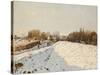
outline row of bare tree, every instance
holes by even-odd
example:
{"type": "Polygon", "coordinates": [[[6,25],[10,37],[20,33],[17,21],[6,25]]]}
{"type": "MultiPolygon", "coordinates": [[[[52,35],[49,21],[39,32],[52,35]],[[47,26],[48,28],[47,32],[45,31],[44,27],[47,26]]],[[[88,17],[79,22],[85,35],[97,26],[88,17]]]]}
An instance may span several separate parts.
{"type": "Polygon", "coordinates": [[[97,33],[94,31],[85,31],[84,29],[80,29],[80,31],[78,31],[70,33],[69,34],[68,36],[62,36],[58,33],[60,32],[55,32],[52,34],[49,32],[42,32],[39,30],[33,30],[28,32],[28,36],[26,38],[29,40],[49,40],[53,42],[62,41],[68,41],[81,43],[88,44],[97,45],[97,33]]]}
{"type": "Polygon", "coordinates": [[[97,45],[97,33],[94,31],[84,31],[84,29],[79,29],[81,30],[77,32],[73,32],[71,33],[67,36],[67,40],[72,42],[76,42],[88,44],[97,45]]]}
{"type": "Polygon", "coordinates": [[[60,32],[54,32],[56,33],[52,34],[49,32],[41,32],[38,30],[31,30],[33,31],[29,31],[28,34],[27,38],[31,40],[45,40],[58,41],[60,36],[59,33],[60,32]]]}

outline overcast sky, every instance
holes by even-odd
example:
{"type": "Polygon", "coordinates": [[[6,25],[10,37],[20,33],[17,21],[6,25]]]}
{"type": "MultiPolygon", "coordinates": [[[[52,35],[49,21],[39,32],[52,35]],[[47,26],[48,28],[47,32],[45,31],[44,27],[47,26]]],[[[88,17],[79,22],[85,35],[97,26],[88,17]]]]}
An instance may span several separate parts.
{"type": "Polygon", "coordinates": [[[74,31],[78,31],[80,28],[84,28],[86,30],[96,31],[97,29],[97,7],[95,6],[86,6],[76,5],[60,4],[43,3],[26,2],[21,1],[18,1],[14,2],[14,34],[21,35],[26,35],[28,31],[32,30],[33,29],[39,29],[40,31],[51,32],[51,33],[57,31],[61,32],[59,33],[65,35],[69,33],[74,31]]]}

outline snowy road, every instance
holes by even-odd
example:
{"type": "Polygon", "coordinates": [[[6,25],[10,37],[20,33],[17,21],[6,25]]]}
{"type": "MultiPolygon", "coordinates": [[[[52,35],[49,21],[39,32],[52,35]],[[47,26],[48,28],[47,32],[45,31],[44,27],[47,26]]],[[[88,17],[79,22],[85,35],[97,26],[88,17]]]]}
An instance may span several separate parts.
{"type": "Polygon", "coordinates": [[[17,55],[14,55],[15,63],[22,63],[24,64],[23,67],[22,67],[15,72],[17,73],[34,73],[47,72],[51,72],[66,71],[74,70],[89,69],[95,69],[96,67],[96,61],[97,63],[96,56],[96,46],[82,44],[69,42],[65,41],[66,42],[62,41],[60,41],[56,43],[52,46],[47,47],[36,50],[30,50],[29,52],[25,52],[17,55]]]}

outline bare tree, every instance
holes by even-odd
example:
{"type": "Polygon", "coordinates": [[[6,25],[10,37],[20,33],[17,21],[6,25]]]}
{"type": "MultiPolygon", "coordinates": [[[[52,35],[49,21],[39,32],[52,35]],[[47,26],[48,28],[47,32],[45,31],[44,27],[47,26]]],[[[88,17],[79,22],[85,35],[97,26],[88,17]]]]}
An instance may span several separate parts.
{"type": "Polygon", "coordinates": [[[38,30],[31,30],[33,31],[29,31],[28,34],[28,38],[34,39],[35,40],[39,40],[40,38],[40,31],[38,30]]]}
{"type": "Polygon", "coordinates": [[[44,32],[42,32],[41,35],[41,39],[43,40],[47,40],[47,34],[44,32]]]}

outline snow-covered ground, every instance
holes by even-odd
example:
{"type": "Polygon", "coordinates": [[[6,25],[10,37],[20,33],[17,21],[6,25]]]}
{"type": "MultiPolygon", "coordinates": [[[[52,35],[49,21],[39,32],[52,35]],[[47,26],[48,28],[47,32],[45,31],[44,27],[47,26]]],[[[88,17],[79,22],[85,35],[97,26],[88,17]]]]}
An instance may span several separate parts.
{"type": "Polygon", "coordinates": [[[36,50],[31,50],[27,52],[22,53],[17,55],[14,55],[14,64],[21,63],[24,65],[15,71],[17,72],[15,73],[33,73],[48,72],[52,72],[65,71],[74,70],[89,69],[95,69],[96,67],[96,48],[98,47],[91,45],[87,45],[83,44],[75,43],[64,41],[60,41],[56,43],[52,46],[47,47],[36,50]]]}
{"type": "Polygon", "coordinates": [[[64,60],[68,63],[66,64],[72,65],[76,65],[74,66],[81,67],[83,69],[92,69],[96,68],[96,64],[97,60],[96,57],[97,47],[96,46],[83,44],[78,43],[66,42],[60,42],[62,41],[58,42],[54,45],[54,49],[56,53],[57,51],[57,54],[63,58],[64,58],[64,60]]]}

